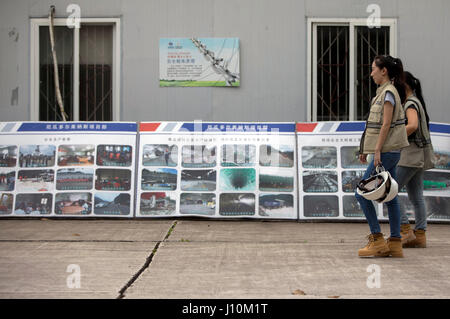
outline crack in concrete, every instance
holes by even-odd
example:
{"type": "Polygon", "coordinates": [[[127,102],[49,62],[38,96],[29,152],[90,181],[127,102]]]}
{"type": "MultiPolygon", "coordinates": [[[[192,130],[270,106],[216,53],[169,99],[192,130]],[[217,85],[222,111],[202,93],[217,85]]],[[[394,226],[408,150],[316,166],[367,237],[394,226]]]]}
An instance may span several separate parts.
{"type": "Polygon", "coordinates": [[[178,221],[174,221],[174,222],[169,229],[166,235],[162,241],[158,241],[153,249],[151,254],[147,257],[146,261],[143,266],[139,269],[137,273],[132,276],[132,277],[119,292],[119,296],[115,299],[122,299],[125,297],[125,293],[126,291],[139,277],[150,265],[151,264],[156,253],[161,243],[165,242],[169,237],[174,229],[178,221]]]}

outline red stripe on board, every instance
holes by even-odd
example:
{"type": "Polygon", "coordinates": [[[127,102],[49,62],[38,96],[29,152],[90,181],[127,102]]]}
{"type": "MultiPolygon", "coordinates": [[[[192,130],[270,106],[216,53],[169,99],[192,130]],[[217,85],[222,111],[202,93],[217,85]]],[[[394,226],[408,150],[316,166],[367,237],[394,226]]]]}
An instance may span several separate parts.
{"type": "Polygon", "coordinates": [[[315,128],[318,124],[319,123],[297,123],[297,127],[296,128],[297,132],[313,132],[315,128]]]}
{"type": "Polygon", "coordinates": [[[161,123],[140,123],[139,131],[142,132],[146,132],[144,131],[151,132],[156,131],[158,127],[159,127],[161,123]]]}

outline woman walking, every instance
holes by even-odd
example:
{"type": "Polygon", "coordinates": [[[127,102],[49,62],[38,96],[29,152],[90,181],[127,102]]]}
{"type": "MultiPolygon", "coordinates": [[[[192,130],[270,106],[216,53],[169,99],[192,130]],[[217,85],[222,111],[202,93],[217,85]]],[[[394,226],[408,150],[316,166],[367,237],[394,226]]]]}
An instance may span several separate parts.
{"type": "MultiPolygon", "coordinates": [[[[408,146],[405,124],[405,116],[402,104],[405,100],[405,89],[403,67],[401,60],[388,56],[376,56],[372,64],[372,71],[371,76],[375,83],[379,86],[371,104],[370,111],[366,124],[366,128],[361,139],[359,160],[363,163],[367,163],[367,154],[373,154],[373,159],[370,163],[364,175],[363,179],[369,178],[380,164],[391,174],[392,178],[396,179],[396,168],[400,158],[400,150],[408,146]]],[[[355,193],[356,197],[362,208],[369,225],[371,233],[368,237],[368,243],[365,247],[358,250],[358,256],[363,257],[403,257],[400,229],[400,210],[397,196],[387,203],[390,226],[390,237],[386,242],[381,231],[374,205],[371,201],[355,193]]]]}
{"type": "Polygon", "coordinates": [[[403,247],[415,247],[426,248],[426,238],[425,234],[427,226],[426,213],[423,195],[423,179],[424,171],[434,167],[434,158],[429,129],[429,118],[424,100],[420,81],[409,72],[405,72],[406,94],[406,101],[404,105],[407,121],[406,129],[408,137],[409,146],[401,151],[401,157],[397,169],[397,181],[399,186],[399,190],[404,186],[406,186],[408,197],[414,207],[415,225],[414,233],[410,226],[408,217],[403,206],[400,207],[401,213],[401,234],[403,247]]]}

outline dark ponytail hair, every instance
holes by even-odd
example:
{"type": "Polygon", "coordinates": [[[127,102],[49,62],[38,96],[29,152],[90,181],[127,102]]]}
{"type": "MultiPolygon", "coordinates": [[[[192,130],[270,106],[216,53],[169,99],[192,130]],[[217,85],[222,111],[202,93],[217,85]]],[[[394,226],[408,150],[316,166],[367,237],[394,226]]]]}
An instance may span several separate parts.
{"type": "Polygon", "coordinates": [[[421,103],[425,113],[427,125],[429,130],[429,116],[427,112],[426,105],[423,97],[421,85],[419,79],[415,78],[410,72],[406,71],[404,72],[405,76],[405,83],[409,86],[421,103]]]}
{"type": "Polygon", "coordinates": [[[374,58],[374,61],[377,67],[381,69],[386,68],[388,73],[389,78],[393,83],[399,94],[402,104],[406,101],[406,97],[405,78],[402,61],[400,59],[387,55],[379,55],[374,58]]]}

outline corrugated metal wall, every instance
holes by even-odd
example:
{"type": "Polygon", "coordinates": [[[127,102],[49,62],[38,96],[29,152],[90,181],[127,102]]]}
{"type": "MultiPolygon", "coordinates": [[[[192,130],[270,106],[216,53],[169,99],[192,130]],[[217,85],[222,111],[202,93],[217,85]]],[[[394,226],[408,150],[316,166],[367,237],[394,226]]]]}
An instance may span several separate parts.
{"type": "MultiPolygon", "coordinates": [[[[303,121],[307,119],[307,22],[306,17],[367,18],[366,7],[374,1],[350,0],[230,0],[226,1],[210,0],[103,0],[91,1],[76,1],[80,5],[82,17],[120,17],[122,41],[121,94],[121,120],[135,121],[170,120],[271,121],[303,121]],[[159,88],[159,37],[191,37],[236,37],[240,38],[241,84],[240,88],[159,88]]],[[[385,0],[376,2],[381,6],[381,17],[398,19],[398,54],[408,68],[421,79],[432,120],[440,122],[450,122],[450,115],[447,104],[450,99],[447,80],[450,69],[450,62],[446,55],[450,48],[449,33],[450,23],[446,16],[450,10],[450,2],[445,0],[385,0]]],[[[0,121],[30,120],[30,17],[47,17],[50,4],[55,4],[57,17],[67,17],[66,7],[75,1],[59,1],[3,0],[0,5],[0,121]]]]}

